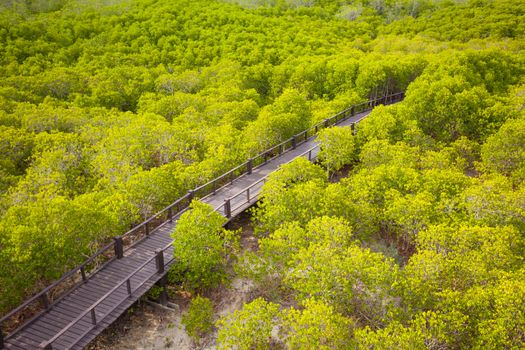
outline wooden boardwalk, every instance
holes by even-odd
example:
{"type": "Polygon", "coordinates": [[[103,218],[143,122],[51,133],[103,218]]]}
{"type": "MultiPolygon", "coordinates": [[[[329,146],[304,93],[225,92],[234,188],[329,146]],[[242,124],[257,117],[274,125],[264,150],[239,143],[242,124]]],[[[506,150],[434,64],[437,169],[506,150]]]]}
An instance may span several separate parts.
{"type": "MultiPolygon", "coordinates": [[[[142,228],[148,235],[126,249],[122,249],[122,241],[115,240],[115,256],[89,276],[85,276],[84,264],[77,271],[84,279],[70,291],[49,305],[46,293],[40,295],[46,305],[47,309],[0,341],[6,349],[26,350],[31,349],[82,349],[124,312],[156,283],[165,278],[167,269],[175,262],[170,244],[172,240],[170,236],[181,213],[172,214],[172,207],[168,207],[166,221],[150,233],[147,221],[142,228]]],[[[286,151],[282,145],[281,152],[266,153],[264,163],[252,168],[250,162],[248,171],[240,176],[234,178],[235,172],[231,173],[231,179],[225,177],[214,193],[204,196],[200,200],[211,205],[230,220],[255,202],[267,175],[279,168],[279,166],[301,156],[314,160],[319,149],[313,138],[305,132],[303,140],[292,140],[293,145],[286,151]]],[[[369,112],[354,113],[353,109],[341,120],[336,120],[337,125],[352,125],[366,116],[369,112]]],[[[197,190],[189,194],[189,200],[198,195],[197,190]]],[[[385,102],[394,102],[399,99],[393,99],[385,102]]]]}

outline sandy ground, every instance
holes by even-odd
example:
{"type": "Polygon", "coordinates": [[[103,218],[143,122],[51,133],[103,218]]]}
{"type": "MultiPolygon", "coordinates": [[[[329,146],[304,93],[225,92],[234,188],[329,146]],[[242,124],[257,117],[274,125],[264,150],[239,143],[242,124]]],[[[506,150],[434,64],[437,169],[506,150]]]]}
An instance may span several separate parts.
{"type": "Polygon", "coordinates": [[[181,323],[181,311],[164,310],[144,303],[129,310],[127,315],[124,315],[94,341],[89,348],[98,350],[107,349],[167,349],[171,348],[176,349],[193,349],[193,341],[187,336],[181,323]]]}
{"type": "MultiPolygon", "coordinates": [[[[93,350],[105,350],[109,349],[120,350],[180,349],[215,349],[216,330],[205,338],[200,340],[200,344],[196,344],[187,334],[181,322],[181,317],[186,311],[188,302],[183,302],[184,305],[176,309],[168,309],[142,302],[131,309],[95,340],[88,349],[93,350]]],[[[244,303],[250,301],[252,295],[253,285],[250,281],[242,279],[235,279],[229,288],[217,292],[211,298],[215,303],[215,314],[218,318],[241,308],[244,303]]]]}

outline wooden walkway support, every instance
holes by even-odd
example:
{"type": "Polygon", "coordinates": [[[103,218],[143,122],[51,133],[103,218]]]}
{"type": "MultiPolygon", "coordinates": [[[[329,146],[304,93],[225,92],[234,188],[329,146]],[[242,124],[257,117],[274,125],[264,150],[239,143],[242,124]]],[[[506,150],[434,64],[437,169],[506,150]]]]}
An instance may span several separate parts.
{"type": "Polygon", "coordinates": [[[170,235],[173,231],[180,216],[187,208],[192,199],[197,198],[211,205],[220,213],[230,220],[257,201],[261,189],[268,175],[282,165],[298,157],[305,157],[314,162],[320,149],[314,139],[318,130],[335,125],[354,127],[377,104],[388,104],[403,100],[403,92],[353,106],[273,147],[213,180],[192,190],[169,206],[99,250],[83,263],[0,319],[0,348],[20,350],[37,349],[82,349],[123,313],[158,281],[164,280],[168,269],[176,260],[173,254],[170,235]],[[7,321],[39,306],[42,310],[18,328],[8,333],[2,330],[2,326],[7,321]],[[63,290],[65,285],[74,285],[58,297],[50,298],[59,290],[63,290]]]}

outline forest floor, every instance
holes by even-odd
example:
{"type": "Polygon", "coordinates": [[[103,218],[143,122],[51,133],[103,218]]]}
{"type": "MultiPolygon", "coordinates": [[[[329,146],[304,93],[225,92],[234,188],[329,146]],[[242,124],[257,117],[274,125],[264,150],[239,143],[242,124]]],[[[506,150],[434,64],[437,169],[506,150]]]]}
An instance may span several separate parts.
{"type": "MultiPolygon", "coordinates": [[[[131,308],[92,342],[87,350],[128,350],[173,349],[187,350],[192,349],[215,349],[216,329],[205,338],[200,340],[199,344],[195,343],[186,332],[181,322],[182,316],[187,310],[191,296],[190,294],[179,293],[177,298],[169,301],[176,307],[166,308],[143,301],[136,304],[131,308]]],[[[235,277],[229,286],[221,287],[202,295],[211,299],[215,306],[215,315],[217,319],[238,309],[242,308],[243,304],[253,299],[255,294],[252,281],[235,277]]],[[[241,229],[241,250],[257,250],[257,240],[254,236],[249,212],[244,212],[231,223],[230,229],[241,229]]]]}

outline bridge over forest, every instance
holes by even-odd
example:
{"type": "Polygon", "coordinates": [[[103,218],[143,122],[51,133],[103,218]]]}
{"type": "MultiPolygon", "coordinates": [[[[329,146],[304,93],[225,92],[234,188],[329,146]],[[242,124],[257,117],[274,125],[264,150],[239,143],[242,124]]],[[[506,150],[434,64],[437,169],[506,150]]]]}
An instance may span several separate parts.
{"type": "MultiPolygon", "coordinates": [[[[311,162],[315,160],[320,147],[315,141],[315,136],[320,129],[334,125],[355,127],[356,123],[368,115],[373,107],[379,104],[391,104],[403,99],[405,93],[397,93],[352,106],[275,146],[200,187],[194,189],[161,211],[103,247],[81,264],[68,272],[55,282],[0,319],[0,349],[26,350],[31,349],[82,349],[123,313],[155,284],[165,285],[168,268],[177,261],[173,254],[170,235],[175,228],[178,219],[194,198],[213,206],[216,210],[230,220],[256,202],[261,189],[269,174],[297,157],[307,157],[311,162]],[[28,319],[24,324],[15,329],[5,329],[5,325],[18,318],[28,319]]],[[[161,297],[165,302],[165,292],[161,297]]]]}

